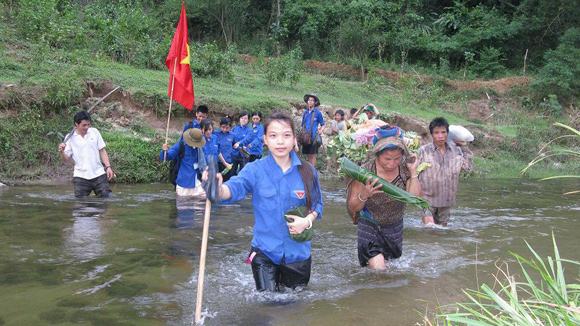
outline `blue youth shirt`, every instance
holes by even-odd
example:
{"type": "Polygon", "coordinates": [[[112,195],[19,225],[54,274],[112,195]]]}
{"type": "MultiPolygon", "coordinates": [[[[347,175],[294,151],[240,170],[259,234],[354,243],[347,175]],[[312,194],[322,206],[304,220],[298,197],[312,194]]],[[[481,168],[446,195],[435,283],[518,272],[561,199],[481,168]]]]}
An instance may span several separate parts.
{"type": "Polygon", "coordinates": [[[220,130],[220,131],[213,133],[217,136],[218,142],[219,154],[220,152],[227,163],[232,163],[232,155],[234,151],[233,147],[234,141],[234,135],[230,132],[225,133],[220,130]]]}
{"type": "MultiPolygon", "coordinates": [[[[246,138],[251,131],[247,123],[245,126],[238,125],[233,128],[232,133],[234,137],[234,143],[236,143],[240,142],[246,138]]],[[[241,157],[241,153],[240,153],[239,149],[234,149],[232,153],[233,158],[237,158],[241,157]]]]}
{"type": "MultiPolygon", "coordinates": [[[[245,166],[238,175],[233,177],[225,183],[232,195],[231,199],[225,202],[234,202],[244,199],[248,193],[252,193],[252,203],[255,217],[252,247],[257,248],[276,264],[303,261],[310,257],[311,241],[300,242],[294,241],[290,236],[287,224],[284,218],[284,213],[293,208],[306,205],[305,187],[298,169],[301,163],[296,153],[292,151],[291,156],[292,166],[284,173],[271,155],[250,163],[245,166]]],[[[323,206],[317,171],[314,169],[314,188],[311,197],[313,201],[312,209],[318,213],[318,219],[322,218],[323,206]]]]}
{"type": "MultiPolygon", "coordinates": [[[[204,157],[200,152],[198,148],[194,148],[184,143],[184,155],[181,161],[178,174],[176,181],[177,185],[184,188],[195,188],[196,178],[198,169],[203,169],[206,165],[204,157]]],[[[167,159],[170,160],[176,159],[179,154],[180,143],[184,142],[182,137],[179,141],[170,147],[167,152],[167,159]]],[[[160,150],[160,160],[163,160],[164,156],[164,151],[160,150]]]]}
{"type": "Polygon", "coordinates": [[[315,139],[318,131],[318,126],[324,126],[325,124],[323,116],[318,107],[315,107],[311,110],[306,109],[303,114],[302,119],[302,126],[305,130],[310,131],[311,136],[313,140],[315,139]],[[314,117],[311,116],[314,115],[314,117]],[[312,119],[312,124],[311,122],[312,119]]]}
{"type": "Polygon", "coordinates": [[[216,135],[212,133],[210,137],[209,138],[204,136],[206,141],[206,142],[203,148],[204,153],[206,157],[212,155],[217,158],[219,151],[218,139],[217,135],[216,135]]]}
{"type": "Polygon", "coordinates": [[[263,152],[263,148],[264,144],[263,143],[264,129],[263,124],[259,123],[258,125],[252,125],[251,138],[249,139],[249,143],[245,144],[248,150],[248,153],[252,155],[261,156],[263,152]]]}

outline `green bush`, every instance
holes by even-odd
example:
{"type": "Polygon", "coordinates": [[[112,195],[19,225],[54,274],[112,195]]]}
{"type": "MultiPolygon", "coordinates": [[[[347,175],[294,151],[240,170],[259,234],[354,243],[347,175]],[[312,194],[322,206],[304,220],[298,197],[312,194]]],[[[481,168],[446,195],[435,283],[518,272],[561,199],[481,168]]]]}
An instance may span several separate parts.
{"type": "Polygon", "coordinates": [[[479,59],[473,66],[473,70],[477,72],[481,76],[485,78],[492,78],[497,76],[506,69],[502,63],[503,59],[503,55],[500,49],[495,48],[491,47],[487,47],[480,51],[479,59]]]}
{"type": "Polygon", "coordinates": [[[303,56],[302,50],[299,46],[287,53],[277,58],[270,58],[270,60],[264,62],[262,66],[266,78],[270,84],[277,84],[287,82],[293,87],[300,79],[300,76],[303,70],[302,56],[303,56]]]}
{"type": "Polygon", "coordinates": [[[107,145],[107,151],[117,176],[116,181],[122,183],[131,183],[154,182],[166,179],[167,175],[167,165],[163,164],[158,161],[159,152],[161,148],[161,143],[149,142],[141,138],[128,136],[122,133],[103,131],[103,137],[107,145]]]}
{"type": "Polygon", "coordinates": [[[202,44],[198,43],[194,43],[190,45],[190,49],[191,53],[190,58],[190,67],[195,75],[201,77],[220,77],[226,79],[231,79],[233,75],[232,66],[235,60],[236,55],[234,47],[228,47],[227,51],[222,51],[215,42],[202,44]]]}
{"type": "Polygon", "coordinates": [[[548,51],[544,54],[545,65],[539,72],[537,77],[532,84],[532,89],[538,98],[546,98],[553,94],[561,101],[565,101],[570,100],[577,95],[577,93],[580,88],[580,82],[578,78],[580,75],[580,62],[578,58],[580,58],[580,28],[569,28],[560,39],[560,43],[556,49],[548,51]]]}

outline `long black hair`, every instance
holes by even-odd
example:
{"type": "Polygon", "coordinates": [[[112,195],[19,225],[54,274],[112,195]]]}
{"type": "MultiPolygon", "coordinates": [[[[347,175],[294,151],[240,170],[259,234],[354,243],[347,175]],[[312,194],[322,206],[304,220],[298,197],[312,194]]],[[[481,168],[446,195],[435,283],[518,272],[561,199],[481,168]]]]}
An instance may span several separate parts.
{"type": "MultiPolygon", "coordinates": [[[[306,206],[307,209],[310,213],[312,210],[312,203],[319,201],[318,194],[318,184],[315,180],[315,175],[314,177],[315,170],[313,166],[308,162],[302,159],[300,159],[301,164],[298,168],[302,180],[305,188],[306,206]],[[313,195],[317,197],[313,198],[313,195]]],[[[281,122],[287,124],[291,128],[294,138],[296,137],[296,132],[294,124],[290,116],[283,112],[275,112],[266,118],[264,122],[264,134],[266,134],[269,126],[271,122],[276,121],[281,122]]]]}

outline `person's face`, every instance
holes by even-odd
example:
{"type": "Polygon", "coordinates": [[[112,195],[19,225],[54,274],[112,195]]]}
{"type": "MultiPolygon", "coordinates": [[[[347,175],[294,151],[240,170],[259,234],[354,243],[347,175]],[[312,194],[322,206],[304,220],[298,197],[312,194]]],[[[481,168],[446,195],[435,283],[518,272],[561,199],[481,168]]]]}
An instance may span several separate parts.
{"type": "Polygon", "coordinates": [[[309,97],[307,103],[308,108],[312,108],[314,107],[316,102],[314,97],[309,97]]]}
{"type": "Polygon", "coordinates": [[[207,114],[206,114],[202,112],[196,112],[196,120],[199,122],[203,121],[202,120],[207,118],[207,114]]]}
{"type": "Polygon", "coordinates": [[[443,126],[439,127],[437,127],[433,128],[433,130],[432,135],[434,144],[438,146],[439,147],[444,146],[447,141],[448,135],[446,128],[443,126]]]}
{"type": "Polygon", "coordinates": [[[204,130],[204,134],[206,138],[212,137],[211,136],[211,135],[213,131],[213,126],[209,126],[208,128],[204,130]]]}
{"type": "Polygon", "coordinates": [[[287,158],[294,147],[295,142],[295,138],[294,133],[290,125],[283,121],[279,120],[274,120],[269,124],[266,132],[264,136],[264,142],[268,148],[271,154],[276,158],[287,158]]]}
{"type": "Polygon", "coordinates": [[[86,134],[88,130],[91,126],[91,122],[87,120],[81,120],[81,122],[79,123],[75,123],[75,126],[78,134],[82,136],[86,135],[86,134]]]}
{"type": "Polygon", "coordinates": [[[372,119],[374,114],[372,113],[374,112],[369,111],[365,111],[366,114],[369,119],[372,119]]]}
{"type": "Polygon", "coordinates": [[[259,116],[255,115],[253,116],[252,117],[252,121],[254,125],[255,123],[255,125],[259,123],[261,119],[259,116]]]}
{"type": "Polygon", "coordinates": [[[339,113],[335,113],[334,118],[334,120],[338,122],[342,121],[342,117],[339,113]]]}
{"type": "Polygon", "coordinates": [[[377,163],[386,171],[393,171],[398,168],[401,162],[403,155],[401,150],[386,150],[380,153],[377,159],[377,163]]]}
{"type": "Polygon", "coordinates": [[[230,125],[224,124],[220,126],[221,131],[224,133],[226,133],[230,131],[231,129],[230,125]]]}
{"type": "Polygon", "coordinates": [[[240,116],[239,123],[240,121],[240,125],[244,126],[245,125],[248,123],[248,117],[249,116],[245,115],[241,117],[240,116]]]}

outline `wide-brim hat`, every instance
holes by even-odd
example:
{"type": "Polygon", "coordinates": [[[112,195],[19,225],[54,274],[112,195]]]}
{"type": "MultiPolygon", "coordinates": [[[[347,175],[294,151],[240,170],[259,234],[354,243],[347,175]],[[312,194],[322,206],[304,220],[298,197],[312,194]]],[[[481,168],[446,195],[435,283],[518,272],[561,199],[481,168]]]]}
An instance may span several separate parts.
{"type": "Polygon", "coordinates": [[[183,138],[186,144],[192,147],[196,148],[203,147],[205,144],[205,139],[201,130],[197,128],[190,128],[183,132],[183,138]]]}
{"type": "Polygon", "coordinates": [[[316,94],[310,93],[308,93],[304,95],[304,102],[307,103],[309,98],[312,97],[314,97],[315,101],[315,106],[319,106],[320,104],[319,98],[318,98],[316,94]]]}

